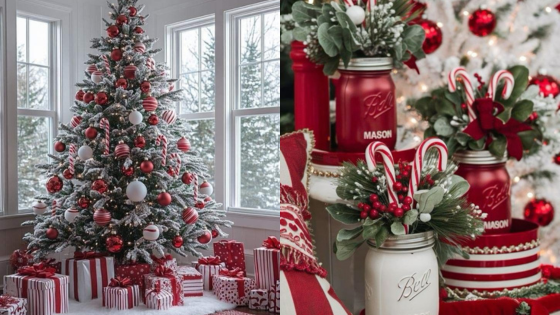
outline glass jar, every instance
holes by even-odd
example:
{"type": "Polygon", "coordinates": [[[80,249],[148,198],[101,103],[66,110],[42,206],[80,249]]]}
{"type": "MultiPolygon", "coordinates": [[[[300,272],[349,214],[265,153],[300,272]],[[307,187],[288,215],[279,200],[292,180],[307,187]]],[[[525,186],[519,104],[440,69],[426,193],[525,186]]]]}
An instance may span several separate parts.
{"type": "Polygon", "coordinates": [[[453,155],[458,164],[458,168],[456,174],[462,177],[470,184],[470,188],[467,193],[466,197],[469,202],[479,206],[482,211],[488,215],[484,220],[485,234],[495,234],[508,233],[511,228],[512,219],[511,214],[511,184],[510,177],[505,165],[507,160],[505,156],[502,158],[496,158],[488,151],[459,151],[453,155]]]}
{"type": "Polygon", "coordinates": [[[380,141],[387,145],[391,150],[395,147],[397,136],[396,132],[397,124],[395,86],[391,77],[392,63],[392,58],[357,58],[351,60],[346,69],[342,64],[339,68],[340,76],[336,89],[336,134],[339,151],[352,152],[360,152],[365,150],[368,144],[374,141],[380,141]]]}
{"type": "Polygon", "coordinates": [[[375,241],[367,241],[370,247],[365,259],[365,314],[370,315],[385,315],[389,314],[410,315],[437,315],[439,310],[439,291],[437,259],[433,250],[435,239],[433,231],[389,237],[380,248],[375,248],[375,241]]]}

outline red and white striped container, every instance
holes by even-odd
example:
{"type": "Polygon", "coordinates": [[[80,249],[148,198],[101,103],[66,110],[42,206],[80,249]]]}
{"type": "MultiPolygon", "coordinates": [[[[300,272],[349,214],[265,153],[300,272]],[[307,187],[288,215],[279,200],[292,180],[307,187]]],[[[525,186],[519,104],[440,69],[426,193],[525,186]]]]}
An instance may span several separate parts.
{"type": "Polygon", "coordinates": [[[470,255],[470,259],[457,258],[449,260],[442,268],[442,274],[448,287],[458,294],[465,294],[469,292],[491,296],[493,292],[521,288],[533,285],[539,282],[541,277],[539,258],[538,225],[529,221],[517,219],[513,219],[512,228],[509,233],[478,236],[475,240],[466,243],[462,246],[470,255]]]}
{"type": "Polygon", "coordinates": [[[108,286],[103,288],[103,301],[102,299],[103,306],[109,309],[116,309],[121,310],[130,309],[134,307],[139,305],[140,297],[140,291],[138,285],[132,285],[125,287],[114,287],[108,286]]]}
{"type": "Polygon", "coordinates": [[[56,313],[68,313],[68,285],[69,279],[67,275],[55,274],[49,278],[36,278],[18,274],[4,276],[4,293],[8,295],[20,298],[26,298],[28,303],[27,309],[29,315],[50,315],[56,313]]]}

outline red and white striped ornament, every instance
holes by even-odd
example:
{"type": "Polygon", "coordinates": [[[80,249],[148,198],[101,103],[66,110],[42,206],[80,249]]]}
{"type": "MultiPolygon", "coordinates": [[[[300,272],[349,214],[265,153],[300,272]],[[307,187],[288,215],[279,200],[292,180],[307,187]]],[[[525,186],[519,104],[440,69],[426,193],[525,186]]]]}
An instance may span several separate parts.
{"type": "Polygon", "coordinates": [[[148,96],[143,100],[142,104],[144,109],[148,112],[150,112],[155,111],[158,106],[158,102],[156,98],[152,96],[148,96]]]}
{"type": "Polygon", "coordinates": [[[146,66],[150,69],[154,70],[155,68],[155,60],[153,58],[149,57],[150,58],[147,58],[146,62],[146,66]]]}
{"type": "Polygon", "coordinates": [[[87,71],[90,75],[94,73],[94,72],[98,70],[95,64],[90,64],[87,69],[87,71]]]}
{"type": "Polygon", "coordinates": [[[101,208],[102,209],[99,209],[94,212],[93,219],[96,224],[100,226],[105,226],[110,223],[111,219],[111,213],[105,209],[101,208]]]}
{"type": "Polygon", "coordinates": [[[34,202],[32,206],[34,214],[39,215],[41,215],[45,213],[48,207],[48,205],[41,200],[38,200],[34,202]]]}
{"type": "Polygon", "coordinates": [[[73,223],[76,218],[79,214],[79,212],[77,209],[71,208],[69,209],[67,209],[64,214],[64,218],[70,223],[73,223]]]}
{"type": "Polygon", "coordinates": [[[211,184],[207,181],[205,180],[199,187],[199,192],[204,195],[209,196],[213,193],[213,188],[211,184]]]}
{"type": "Polygon", "coordinates": [[[100,83],[103,79],[103,73],[100,71],[94,71],[91,76],[91,80],[96,83],[100,83]]]}
{"type": "Polygon", "coordinates": [[[184,209],[182,213],[182,217],[183,221],[187,224],[193,224],[197,221],[199,216],[197,210],[191,207],[188,207],[184,209]]]}
{"type": "Polygon", "coordinates": [[[141,42],[136,42],[134,46],[134,50],[137,52],[142,53],[144,53],[146,49],[145,45],[141,42]]]}
{"type": "Polygon", "coordinates": [[[448,88],[450,92],[455,92],[457,89],[457,77],[461,78],[467,99],[467,107],[468,115],[471,122],[476,118],[476,114],[472,106],[473,102],[474,104],[475,97],[473,85],[470,76],[466,70],[462,67],[457,67],[450,72],[448,76],[448,88]]]}
{"type": "Polygon", "coordinates": [[[82,117],[80,116],[73,116],[70,122],[70,123],[73,128],[75,128],[81,123],[82,119],[82,117]]]}
{"type": "Polygon", "coordinates": [[[513,76],[510,71],[504,70],[500,70],[495,73],[492,77],[489,84],[488,93],[490,98],[494,100],[497,93],[497,89],[499,81],[504,80],[504,87],[502,91],[502,98],[508,99],[512,92],[514,85],[514,80],[513,76]]]}
{"type": "Polygon", "coordinates": [[[163,120],[167,122],[169,124],[174,124],[177,118],[177,116],[174,110],[165,110],[162,115],[163,120]]]}
{"type": "Polygon", "coordinates": [[[175,176],[179,174],[181,166],[181,158],[179,154],[177,153],[171,153],[169,156],[171,160],[175,160],[175,165],[172,169],[173,176],[175,176]]]}
{"type": "Polygon", "coordinates": [[[168,143],[167,138],[163,135],[159,135],[156,139],[155,145],[158,146],[161,144],[162,146],[162,166],[164,166],[166,165],[167,153],[167,147],[168,143]]]}
{"type": "Polygon", "coordinates": [[[159,238],[160,232],[158,227],[152,223],[151,223],[143,229],[143,238],[149,241],[155,241],[159,238]]]}
{"type": "Polygon", "coordinates": [[[182,151],[184,152],[188,152],[190,150],[191,146],[190,142],[187,138],[183,137],[182,137],[178,140],[177,144],[177,148],[182,151]]]}
{"type": "Polygon", "coordinates": [[[130,152],[130,150],[129,146],[122,141],[120,141],[118,145],[115,148],[115,156],[119,159],[125,158],[129,156],[130,152]]]}
{"type": "Polygon", "coordinates": [[[104,54],[104,55],[101,56],[101,58],[103,61],[105,68],[107,74],[111,74],[110,65],[108,56],[104,54]]]}
{"type": "Polygon", "coordinates": [[[74,167],[76,150],[76,144],[72,143],[69,148],[69,156],[68,154],[69,165],[68,169],[69,171],[72,175],[75,174],[75,169],[74,167]]]}
{"type": "Polygon", "coordinates": [[[110,146],[110,127],[109,122],[107,118],[103,117],[100,121],[100,128],[102,128],[104,130],[105,134],[103,141],[104,141],[104,153],[102,153],[106,155],[109,154],[110,146]]]}
{"type": "Polygon", "coordinates": [[[135,65],[131,64],[132,65],[127,65],[124,69],[124,77],[128,79],[134,79],[136,75],[136,72],[137,68],[135,65]]]}

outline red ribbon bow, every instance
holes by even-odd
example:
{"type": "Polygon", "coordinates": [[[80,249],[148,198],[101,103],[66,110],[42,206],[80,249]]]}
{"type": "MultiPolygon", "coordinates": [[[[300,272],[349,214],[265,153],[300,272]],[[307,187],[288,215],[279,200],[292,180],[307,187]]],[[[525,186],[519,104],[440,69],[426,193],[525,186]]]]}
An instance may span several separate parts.
{"type": "Polygon", "coordinates": [[[159,277],[175,276],[174,275],[175,273],[173,269],[167,267],[162,265],[158,265],[155,270],[154,273],[159,277]]]}
{"type": "Polygon", "coordinates": [[[121,277],[117,276],[117,277],[111,279],[109,285],[109,286],[114,287],[120,287],[125,288],[131,285],[132,285],[132,281],[130,278],[126,277],[121,277]]]}
{"type": "Polygon", "coordinates": [[[3,295],[1,296],[0,297],[0,307],[4,308],[9,306],[18,302],[18,300],[11,296],[7,295],[3,295]]]}
{"type": "Polygon", "coordinates": [[[161,283],[160,281],[156,281],[154,285],[150,291],[149,290],[148,294],[152,292],[159,293],[161,292],[161,283]]]}
{"type": "Polygon", "coordinates": [[[277,238],[273,236],[269,236],[264,242],[263,240],[263,246],[269,249],[280,249],[280,242],[277,238]]]}
{"type": "Polygon", "coordinates": [[[159,258],[158,258],[153,255],[151,255],[151,258],[156,264],[161,265],[165,263],[165,262],[173,259],[173,257],[169,254],[165,254],[163,257],[159,258]]]}
{"type": "Polygon", "coordinates": [[[105,255],[105,254],[97,252],[91,251],[87,252],[75,252],[74,255],[74,259],[79,260],[97,258],[106,256],[105,255]]]}
{"type": "MultiPolygon", "coordinates": [[[[488,98],[481,98],[475,100],[472,106],[477,114],[477,118],[469,123],[463,132],[469,135],[475,140],[479,140],[485,136],[491,131],[493,131],[506,137],[508,155],[520,160],[523,154],[523,148],[521,139],[518,134],[520,132],[532,130],[531,126],[511,118],[505,123],[495,116],[504,110],[503,105],[488,98]]],[[[486,145],[490,145],[493,140],[489,135],[486,145]]]]}
{"type": "Polygon", "coordinates": [[[239,268],[235,268],[230,270],[226,269],[221,269],[219,273],[220,275],[235,278],[240,278],[238,279],[244,278],[244,272],[239,268]]]}
{"type": "Polygon", "coordinates": [[[53,276],[54,276],[56,270],[54,268],[45,266],[45,264],[41,263],[37,263],[39,264],[35,264],[32,266],[28,266],[20,267],[17,272],[21,275],[40,278],[49,278],[53,276]]]}
{"type": "Polygon", "coordinates": [[[198,264],[203,265],[219,265],[221,262],[220,258],[216,256],[210,256],[208,257],[203,257],[198,259],[198,264]]]}

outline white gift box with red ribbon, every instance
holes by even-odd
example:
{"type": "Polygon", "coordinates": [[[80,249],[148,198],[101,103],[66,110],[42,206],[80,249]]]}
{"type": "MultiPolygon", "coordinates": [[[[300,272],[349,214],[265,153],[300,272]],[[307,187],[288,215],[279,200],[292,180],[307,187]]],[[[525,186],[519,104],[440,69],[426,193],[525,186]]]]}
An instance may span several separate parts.
{"type": "Polygon", "coordinates": [[[63,267],[63,274],[69,275],[69,297],[75,300],[83,302],[94,299],[101,298],[104,287],[108,286],[110,279],[115,278],[114,262],[113,257],[101,256],[97,253],[76,253],[75,258],[67,259],[63,267]]]}

